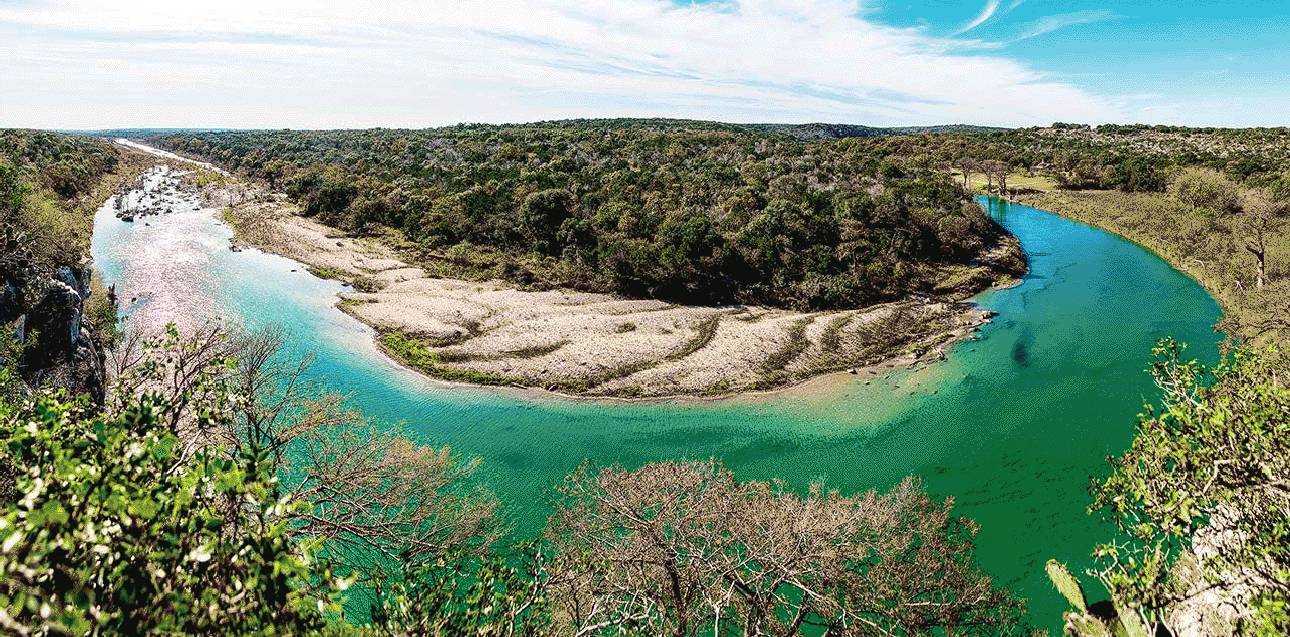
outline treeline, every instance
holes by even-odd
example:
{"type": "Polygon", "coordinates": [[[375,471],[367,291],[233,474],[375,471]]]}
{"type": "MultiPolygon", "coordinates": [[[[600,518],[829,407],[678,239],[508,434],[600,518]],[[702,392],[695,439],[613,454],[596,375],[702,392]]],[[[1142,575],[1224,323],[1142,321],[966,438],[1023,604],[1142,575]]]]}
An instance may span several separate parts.
{"type": "Polygon", "coordinates": [[[664,462],[635,469],[583,467],[558,486],[554,512],[542,541],[520,547],[503,547],[495,499],[471,481],[472,464],[366,422],[334,396],[311,392],[305,367],[283,360],[277,333],[229,334],[213,328],[182,336],[172,329],[157,339],[128,341],[113,358],[115,386],[102,408],[49,391],[0,401],[0,629],[9,634],[332,635],[870,635],[889,634],[1024,635],[1020,603],[996,587],[974,565],[975,524],[951,514],[952,503],[933,501],[912,478],[884,493],[840,494],[818,486],[801,493],[775,483],[740,482],[716,462],[664,462]]]}
{"type": "Polygon", "coordinates": [[[170,135],[158,141],[167,148],[209,159],[286,191],[309,215],[356,233],[395,228],[417,246],[423,263],[434,264],[433,271],[461,276],[492,276],[535,287],[565,287],[706,304],[749,303],[802,309],[853,307],[933,289],[943,268],[971,261],[995,243],[1002,231],[949,179],[930,168],[874,151],[859,139],[809,145],[731,125],[673,121],[589,120],[513,126],[470,125],[428,130],[274,131],[170,135]]]}
{"type": "Polygon", "coordinates": [[[98,184],[100,178],[115,167],[120,155],[110,144],[98,139],[25,129],[0,129],[0,172],[0,202],[12,203],[17,192],[15,182],[27,181],[26,188],[37,187],[47,188],[66,200],[86,193],[98,184]]]}
{"type": "Polygon", "coordinates": [[[1106,125],[1095,127],[1060,123],[1048,128],[1031,128],[975,135],[952,134],[896,136],[865,140],[873,155],[905,157],[919,165],[940,167],[942,171],[996,175],[999,170],[987,168],[990,163],[1001,163],[1005,174],[1018,172],[1046,176],[1065,189],[1112,189],[1127,192],[1163,192],[1173,174],[1186,167],[1210,168],[1248,186],[1281,189],[1290,195],[1290,128],[1214,129],[1135,125],[1106,125]]]}

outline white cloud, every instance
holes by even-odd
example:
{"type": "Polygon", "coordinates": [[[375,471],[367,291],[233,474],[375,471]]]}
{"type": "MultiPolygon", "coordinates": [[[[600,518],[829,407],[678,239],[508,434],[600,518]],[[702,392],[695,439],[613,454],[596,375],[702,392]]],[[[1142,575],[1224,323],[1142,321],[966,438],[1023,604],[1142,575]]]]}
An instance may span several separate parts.
{"type": "Polygon", "coordinates": [[[963,122],[1029,124],[1058,120],[1104,121],[1116,118],[1115,105],[991,52],[988,44],[931,37],[924,30],[895,28],[873,23],[854,0],[732,0],[715,4],[678,5],[660,0],[442,0],[429,2],[294,0],[140,0],[103,3],[92,0],[39,0],[0,6],[0,73],[22,89],[0,91],[0,125],[76,127],[185,125],[262,127],[423,126],[469,121],[515,121],[578,116],[669,116],[740,121],[836,121],[874,124],[963,122]]]}
{"type": "Polygon", "coordinates": [[[1049,33],[1066,27],[1097,22],[1113,19],[1117,16],[1113,12],[1102,10],[1088,10],[1047,16],[1023,25],[1015,39],[1017,41],[1028,39],[1049,33]]]}
{"type": "MultiPolygon", "coordinates": [[[[1000,4],[1000,0],[988,0],[979,15],[959,29],[954,35],[958,35],[972,30],[990,20],[996,13],[1000,4]]],[[[1015,8],[1017,3],[1013,3],[1008,10],[1015,8]]]]}

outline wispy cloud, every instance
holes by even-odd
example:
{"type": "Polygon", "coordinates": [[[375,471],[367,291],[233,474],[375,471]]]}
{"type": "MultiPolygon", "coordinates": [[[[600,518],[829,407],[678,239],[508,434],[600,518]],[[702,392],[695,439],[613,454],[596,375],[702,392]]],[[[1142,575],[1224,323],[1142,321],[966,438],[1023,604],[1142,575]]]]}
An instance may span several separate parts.
{"type": "MultiPolygon", "coordinates": [[[[1050,77],[977,42],[930,36],[926,31],[879,25],[857,0],[741,0],[688,4],[662,0],[346,0],[118,0],[26,0],[0,4],[0,75],[23,91],[0,91],[0,125],[75,127],[192,125],[257,127],[424,126],[469,121],[513,121],[582,116],[670,116],[741,121],[839,121],[877,124],[962,122],[1030,124],[1059,120],[1108,121],[1118,116],[1113,103],[1050,77]]],[[[989,14],[999,11],[999,0],[991,1],[989,14]]]]}
{"type": "Polygon", "coordinates": [[[1119,16],[1113,12],[1104,10],[1087,10],[1047,16],[1022,25],[1014,41],[1020,41],[1036,37],[1071,26],[1099,22],[1113,19],[1119,16]]]}
{"type": "MultiPolygon", "coordinates": [[[[987,1],[981,12],[972,20],[961,27],[954,35],[959,35],[975,29],[990,20],[997,12],[1000,4],[1000,0],[987,0],[987,1]]],[[[1019,2],[1008,9],[1014,8],[1019,2]]]]}

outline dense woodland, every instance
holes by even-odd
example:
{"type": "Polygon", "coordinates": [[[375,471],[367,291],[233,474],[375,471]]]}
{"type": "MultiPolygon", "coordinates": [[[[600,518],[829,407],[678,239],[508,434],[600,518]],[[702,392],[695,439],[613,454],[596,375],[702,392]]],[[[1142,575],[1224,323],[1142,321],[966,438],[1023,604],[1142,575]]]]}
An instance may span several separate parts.
{"type": "MultiPolygon", "coordinates": [[[[439,273],[496,277],[536,287],[565,287],[708,304],[749,303],[803,309],[853,307],[933,289],[945,267],[968,262],[995,244],[1002,232],[945,175],[874,152],[857,138],[813,145],[736,126],[690,122],[615,120],[558,122],[516,126],[462,126],[431,130],[285,131],[173,135],[159,139],[163,145],[267,181],[300,202],[305,214],[356,233],[395,228],[418,246],[421,260],[439,273]]],[[[1016,261],[1006,266],[1016,273],[1024,265],[1016,261]]]]}

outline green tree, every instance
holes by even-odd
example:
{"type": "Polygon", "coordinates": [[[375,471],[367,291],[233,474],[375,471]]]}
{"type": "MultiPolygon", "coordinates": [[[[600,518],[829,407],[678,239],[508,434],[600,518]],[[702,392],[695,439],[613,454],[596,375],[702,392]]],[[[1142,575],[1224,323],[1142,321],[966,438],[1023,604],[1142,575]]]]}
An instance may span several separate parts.
{"type": "Polygon", "coordinates": [[[557,234],[565,220],[570,217],[574,204],[573,197],[568,191],[561,189],[547,189],[527,195],[518,211],[518,221],[521,232],[533,244],[537,251],[546,254],[555,254],[559,252],[556,242],[557,234]]]}
{"type": "Polygon", "coordinates": [[[0,452],[12,471],[14,501],[5,503],[0,525],[0,626],[14,634],[121,634],[140,631],[179,634],[271,634],[312,631],[323,627],[326,614],[339,610],[333,584],[313,560],[314,543],[292,541],[281,514],[300,505],[280,490],[265,451],[252,448],[232,459],[201,451],[188,456],[181,441],[168,430],[164,416],[168,407],[155,396],[142,396],[112,418],[96,412],[82,401],[44,392],[15,406],[0,406],[0,452]]]}
{"type": "Polygon", "coordinates": [[[13,166],[0,161],[0,222],[12,217],[22,208],[25,194],[29,188],[22,179],[20,171],[13,166]]]}
{"type": "Polygon", "coordinates": [[[1175,198],[1195,211],[1201,208],[1206,208],[1221,212],[1232,211],[1238,204],[1239,187],[1226,177],[1215,171],[1203,168],[1187,168],[1178,174],[1170,184],[1169,191],[1175,198]]]}

